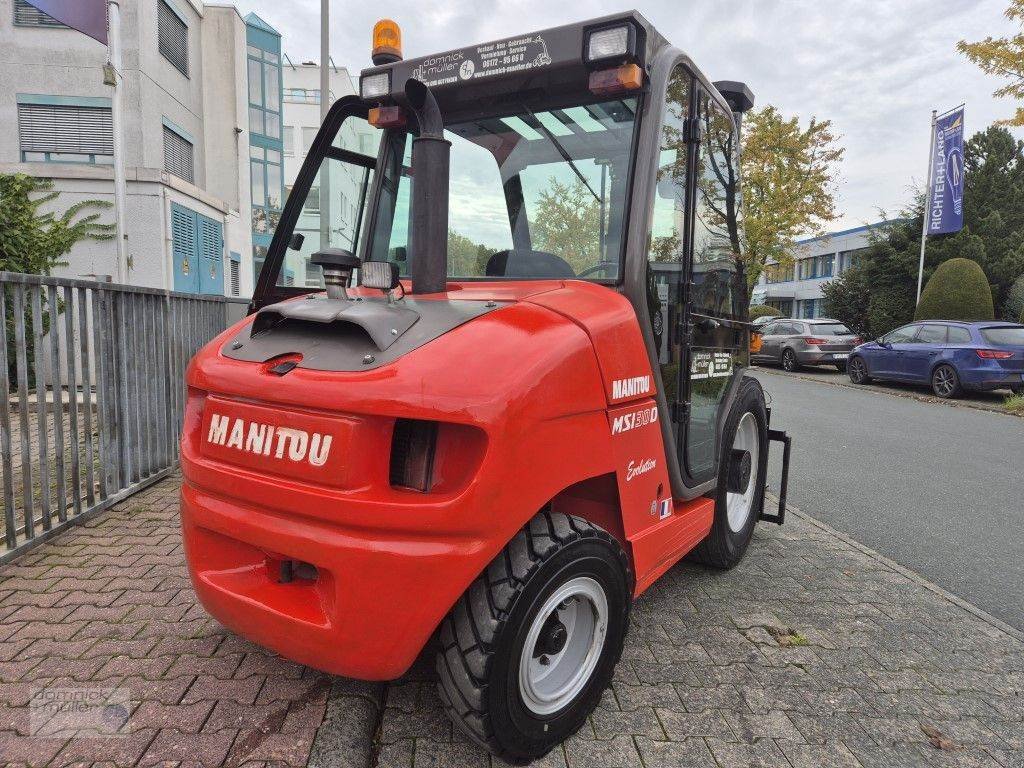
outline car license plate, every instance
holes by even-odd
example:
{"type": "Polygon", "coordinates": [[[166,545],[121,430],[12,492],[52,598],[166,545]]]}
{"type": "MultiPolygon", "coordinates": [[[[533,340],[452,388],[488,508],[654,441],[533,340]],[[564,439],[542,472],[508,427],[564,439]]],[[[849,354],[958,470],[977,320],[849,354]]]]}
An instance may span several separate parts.
{"type": "Polygon", "coordinates": [[[834,355],[834,359],[848,359],[849,355],[848,353],[835,353],[834,355]]]}

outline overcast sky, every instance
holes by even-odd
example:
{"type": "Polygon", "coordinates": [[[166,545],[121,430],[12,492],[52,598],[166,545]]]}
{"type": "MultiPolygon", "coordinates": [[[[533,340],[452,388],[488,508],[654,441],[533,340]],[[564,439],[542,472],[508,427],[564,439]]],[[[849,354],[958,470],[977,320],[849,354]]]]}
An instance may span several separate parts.
{"type": "MultiPolygon", "coordinates": [[[[829,229],[837,230],[877,220],[879,208],[894,214],[908,201],[912,184],[922,184],[926,172],[930,113],[967,102],[966,124],[968,135],[1013,112],[1013,102],[990,97],[1003,81],[985,75],[954,50],[957,41],[1004,35],[1015,28],[1003,15],[1008,0],[678,0],[639,0],[635,5],[670,41],[689,54],[710,79],[743,80],[754,90],[757,105],[773,104],[785,114],[832,119],[846,149],[838,195],[839,220],[829,229]]],[[[332,58],[354,75],[368,65],[372,24],[380,17],[391,17],[402,26],[405,56],[414,57],[617,12],[630,6],[594,0],[560,4],[549,0],[520,0],[417,2],[331,0],[332,58]]],[[[236,0],[241,12],[255,11],[282,33],[284,50],[295,61],[319,59],[319,0],[236,0]]]]}

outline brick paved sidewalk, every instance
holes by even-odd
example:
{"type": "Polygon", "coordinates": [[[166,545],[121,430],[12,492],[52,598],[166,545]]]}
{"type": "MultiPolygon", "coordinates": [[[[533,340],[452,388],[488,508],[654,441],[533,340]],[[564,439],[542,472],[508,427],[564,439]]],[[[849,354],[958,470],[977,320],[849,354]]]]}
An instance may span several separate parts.
{"type": "MultiPolygon", "coordinates": [[[[761,526],[742,566],[724,575],[680,564],[640,599],[614,686],[584,730],[538,766],[809,766],[1024,766],[1024,643],[979,615],[817,524],[793,515],[785,527],[761,526]]],[[[376,727],[377,687],[330,677],[283,660],[225,631],[198,607],[182,563],[175,480],[166,480],[79,528],[73,528],[0,570],[0,764],[62,765],[95,763],[362,766],[376,727]],[[38,690],[124,688],[131,698],[128,735],[112,738],[31,737],[30,699],[38,690]]],[[[379,766],[485,766],[498,763],[457,737],[440,710],[426,654],[407,678],[389,687],[377,742],[379,766]]]]}
{"type": "MultiPolygon", "coordinates": [[[[763,766],[787,768],[965,766],[1024,767],[1024,643],[932,587],[813,521],[790,514],[785,526],[760,525],[748,556],[735,570],[720,574],[686,564],[677,565],[637,602],[624,654],[611,690],[583,730],[536,765],[548,768],[763,766]]],[[[461,738],[441,712],[426,654],[406,680],[389,686],[380,731],[379,766],[471,768],[501,764],[461,738]]]]}
{"type": "MultiPolygon", "coordinates": [[[[285,765],[328,764],[312,747],[327,710],[332,677],[284,660],[226,631],[198,606],[184,566],[177,512],[177,481],[169,478],[81,526],[73,528],[0,569],[0,765],[136,764],[285,765]],[[124,689],[129,700],[127,734],[102,738],[34,735],[30,701],[40,691],[124,689]]],[[[338,747],[330,765],[365,765],[376,712],[372,686],[343,680],[333,695],[331,721],[354,720],[362,745],[326,743],[338,747]]]]}

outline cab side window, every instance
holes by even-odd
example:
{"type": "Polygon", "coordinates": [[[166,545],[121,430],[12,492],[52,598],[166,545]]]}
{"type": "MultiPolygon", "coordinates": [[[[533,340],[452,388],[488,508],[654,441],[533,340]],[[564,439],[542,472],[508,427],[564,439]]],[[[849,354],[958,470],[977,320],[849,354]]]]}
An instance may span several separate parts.
{"type": "Polygon", "coordinates": [[[953,344],[968,344],[972,343],[971,335],[969,331],[965,328],[950,326],[948,328],[948,343],[953,344]]]}
{"type": "Polygon", "coordinates": [[[739,209],[739,184],[738,149],[731,115],[702,90],[699,96],[699,118],[702,134],[697,167],[694,229],[693,234],[693,313],[718,317],[742,317],[747,304],[745,282],[742,278],[739,209]]]}
{"type": "Polygon", "coordinates": [[[891,332],[883,338],[885,342],[891,344],[912,343],[917,333],[919,326],[913,325],[909,325],[898,329],[891,332]]]}
{"type": "Polygon", "coordinates": [[[682,272],[684,265],[684,240],[688,195],[688,168],[689,148],[686,139],[686,123],[690,113],[692,75],[680,66],[675,68],[668,83],[652,217],[652,230],[648,245],[648,307],[667,400],[671,402],[677,398],[681,348],[680,325],[682,314],[682,272]]]}
{"type": "Polygon", "coordinates": [[[947,327],[938,325],[926,325],[921,327],[916,339],[916,343],[931,344],[942,344],[946,343],[947,335],[947,327]]]}

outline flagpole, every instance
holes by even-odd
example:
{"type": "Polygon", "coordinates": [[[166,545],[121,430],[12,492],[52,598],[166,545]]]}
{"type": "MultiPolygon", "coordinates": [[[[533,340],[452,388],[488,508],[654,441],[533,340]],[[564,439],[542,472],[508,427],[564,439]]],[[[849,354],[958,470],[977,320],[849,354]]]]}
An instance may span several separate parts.
{"type": "Polygon", "coordinates": [[[119,0],[108,0],[108,45],[110,65],[113,70],[112,124],[113,144],[114,197],[116,232],[116,251],[117,261],[116,280],[120,283],[128,283],[128,242],[126,228],[126,178],[124,162],[123,122],[122,105],[122,61],[119,0]]]}
{"type": "Polygon", "coordinates": [[[930,219],[930,199],[932,191],[934,164],[935,130],[937,118],[937,110],[932,110],[928,164],[928,169],[924,207],[920,249],[919,270],[917,286],[917,294],[915,306],[919,304],[921,297],[927,235],[930,219]]]}

